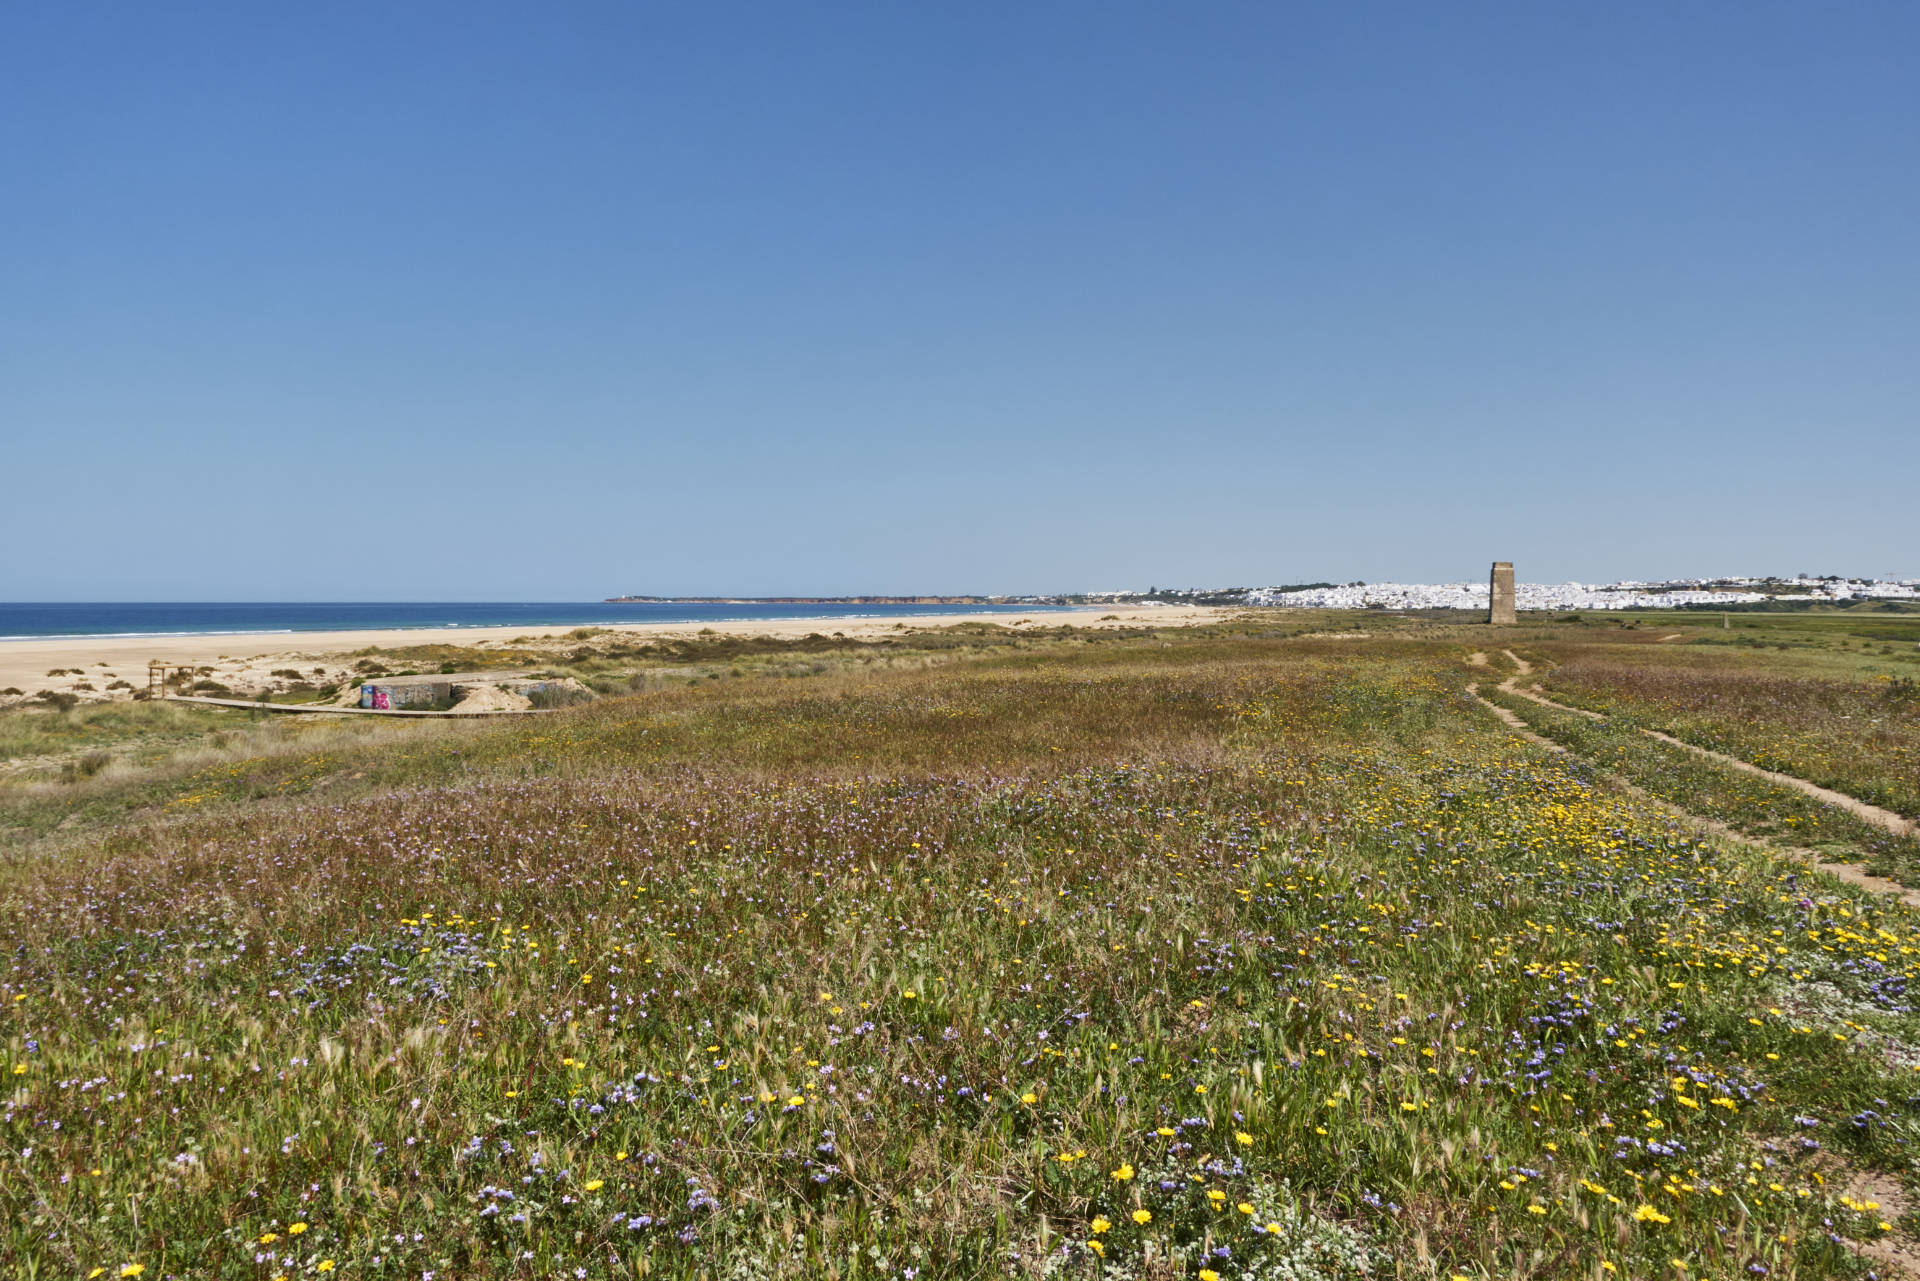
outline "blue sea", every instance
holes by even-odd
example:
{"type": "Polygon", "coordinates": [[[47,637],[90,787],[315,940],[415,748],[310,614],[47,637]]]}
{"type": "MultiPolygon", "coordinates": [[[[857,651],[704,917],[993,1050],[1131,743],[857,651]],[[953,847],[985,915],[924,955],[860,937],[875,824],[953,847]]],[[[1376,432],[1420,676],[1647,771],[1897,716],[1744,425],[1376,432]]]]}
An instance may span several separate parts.
{"type": "Polygon", "coordinates": [[[573,602],[428,603],[408,602],[231,603],[204,602],[156,603],[0,603],[0,641],[41,638],[242,635],[378,629],[571,626],[807,618],[823,620],[993,613],[1032,614],[1066,612],[1066,607],[970,605],[861,605],[702,603],[698,604],[573,602]]]}

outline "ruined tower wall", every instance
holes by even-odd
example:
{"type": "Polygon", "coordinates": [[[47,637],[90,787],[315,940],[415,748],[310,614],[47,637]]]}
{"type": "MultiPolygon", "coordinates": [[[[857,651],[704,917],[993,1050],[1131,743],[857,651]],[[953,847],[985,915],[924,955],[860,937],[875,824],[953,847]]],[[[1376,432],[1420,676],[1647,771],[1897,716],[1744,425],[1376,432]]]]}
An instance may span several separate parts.
{"type": "Polygon", "coordinates": [[[1511,562],[1494,562],[1492,566],[1490,589],[1490,606],[1488,622],[1495,625],[1505,624],[1510,625],[1516,622],[1513,566],[1511,562]]]}

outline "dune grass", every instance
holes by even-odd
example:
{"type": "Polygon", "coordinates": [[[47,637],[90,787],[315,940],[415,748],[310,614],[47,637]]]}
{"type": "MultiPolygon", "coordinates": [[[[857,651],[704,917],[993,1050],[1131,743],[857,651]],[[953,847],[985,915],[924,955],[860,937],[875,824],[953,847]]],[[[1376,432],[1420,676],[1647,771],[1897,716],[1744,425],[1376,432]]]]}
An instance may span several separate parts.
{"type": "Polygon", "coordinates": [[[196,742],[230,724],[217,712],[184,704],[122,701],[79,705],[64,712],[45,707],[27,706],[0,712],[0,764],[36,757],[56,757],[74,752],[132,745],[196,742]]]}

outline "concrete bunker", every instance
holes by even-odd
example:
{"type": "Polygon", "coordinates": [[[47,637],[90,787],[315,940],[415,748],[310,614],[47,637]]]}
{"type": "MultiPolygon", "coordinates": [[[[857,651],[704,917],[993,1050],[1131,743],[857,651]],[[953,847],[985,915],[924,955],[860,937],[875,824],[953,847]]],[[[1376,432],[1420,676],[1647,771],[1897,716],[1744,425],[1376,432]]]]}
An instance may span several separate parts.
{"type": "Polygon", "coordinates": [[[529,698],[535,694],[552,688],[571,687],[574,683],[563,678],[537,677],[518,672],[475,672],[373,677],[365,679],[360,686],[359,707],[371,710],[445,709],[456,706],[471,695],[488,689],[501,690],[529,698]]]}

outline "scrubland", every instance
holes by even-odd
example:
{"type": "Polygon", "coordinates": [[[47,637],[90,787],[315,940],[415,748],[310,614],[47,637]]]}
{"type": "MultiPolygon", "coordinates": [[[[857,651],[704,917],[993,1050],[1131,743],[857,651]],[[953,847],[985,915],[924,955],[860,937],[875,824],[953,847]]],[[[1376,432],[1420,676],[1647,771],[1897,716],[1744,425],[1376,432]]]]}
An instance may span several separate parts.
{"type": "MultiPolygon", "coordinates": [[[[1627,697],[1618,668],[1679,673],[1677,703],[1722,708],[1705,645],[1652,646],[1565,629],[1380,623],[1357,641],[1289,635],[1265,624],[980,648],[947,662],[639,685],[588,706],[512,723],[244,727],[203,757],[155,756],[10,790],[0,902],[6,1103],[0,1119],[0,1261],[21,1276],[448,1277],[1804,1277],[1894,1275],[1919,1223],[1905,1214],[1920,1114],[1920,915],[1808,868],[1801,826],[1817,819],[1823,857],[1891,859],[1874,835],[1672,764],[1609,730],[1560,757],[1520,742],[1469,696],[1469,652],[1512,645],[1554,668],[1543,680],[1627,697]],[[1771,849],[1724,841],[1607,781],[1616,772],[1665,787],[1674,804],[1770,836],[1771,849]]],[[[1772,700],[1778,724],[1823,726],[1832,699],[1882,697],[1858,658],[1789,685],[1772,700]]]]}

